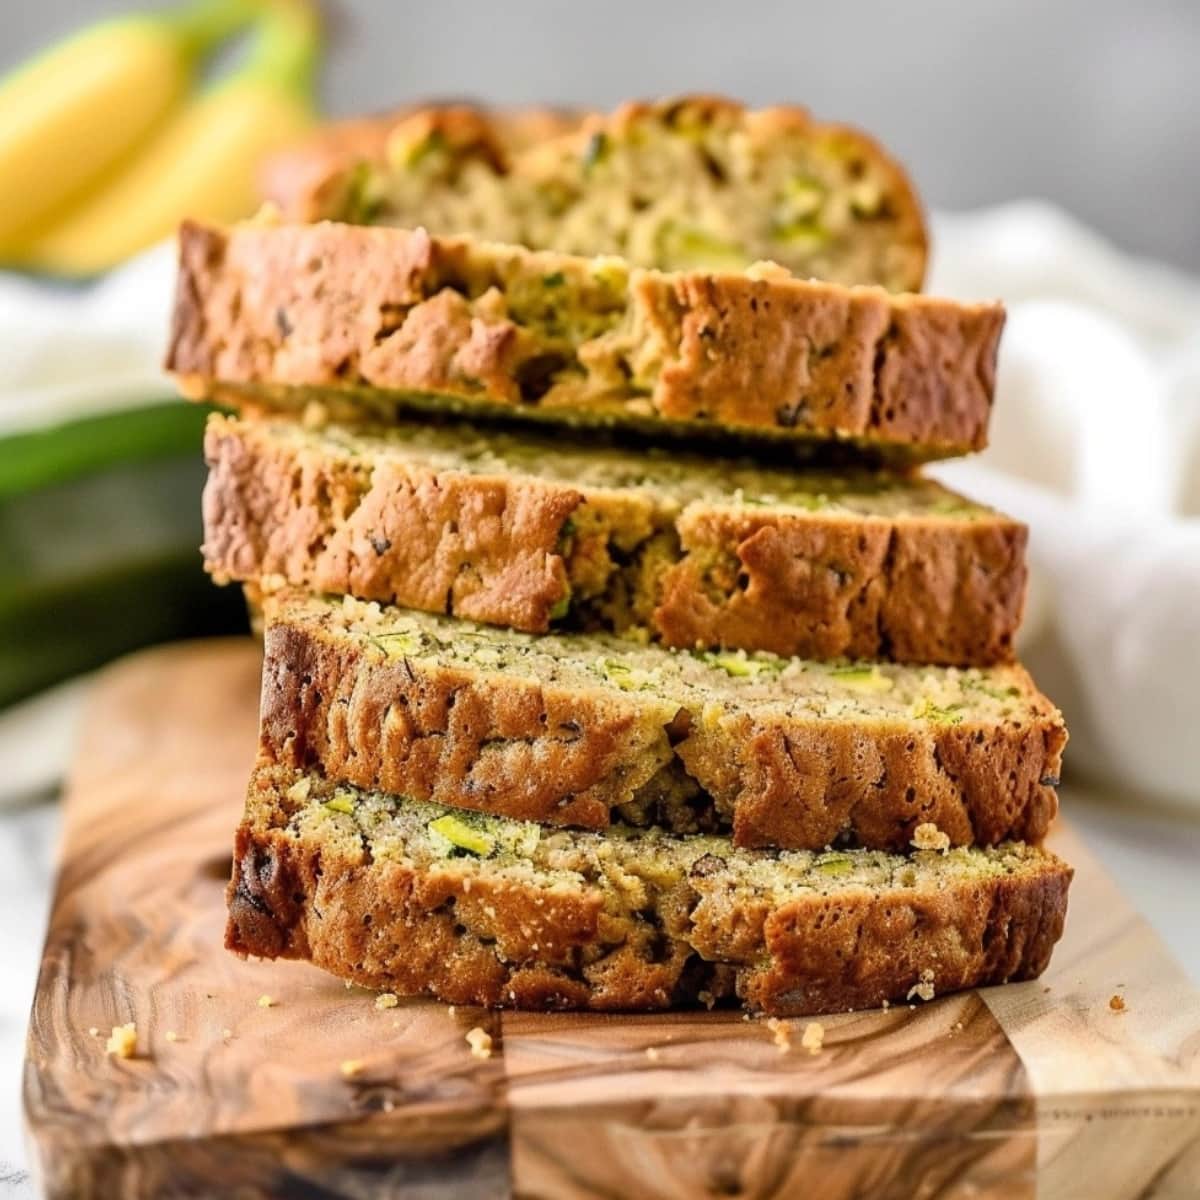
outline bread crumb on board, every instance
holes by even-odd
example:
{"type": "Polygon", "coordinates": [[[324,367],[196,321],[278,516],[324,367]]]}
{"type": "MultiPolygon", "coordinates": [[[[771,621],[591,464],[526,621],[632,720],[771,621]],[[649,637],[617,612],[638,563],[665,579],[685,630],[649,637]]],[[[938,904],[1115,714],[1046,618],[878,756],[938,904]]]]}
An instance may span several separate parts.
{"type": "Polygon", "coordinates": [[[772,1017],[766,1023],[773,1036],[773,1041],[779,1053],[785,1053],[791,1048],[791,1027],[788,1022],[772,1017]]]}
{"type": "Polygon", "coordinates": [[[801,1046],[813,1055],[820,1053],[823,1047],[825,1032],[825,1027],[819,1022],[808,1022],[805,1027],[801,1040],[801,1046]]]}
{"type": "Polygon", "coordinates": [[[361,1074],[365,1067],[363,1060],[357,1059],[348,1059],[342,1061],[339,1068],[343,1077],[347,1079],[353,1078],[361,1074]]]}
{"type": "Polygon", "coordinates": [[[480,1027],[476,1026],[465,1035],[465,1039],[469,1045],[473,1057],[481,1059],[489,1059],[492,1054],[493,1039],[487,1032],[480,1027]]]}
{"type": "Polygon", "coordinates": [[[124,1059],[134,1058],[137,1041],[137,1031],[135,1022],[130,1022],[123,1025],[113,1027],[105,1046],[106,1054],[124,1059]]]}
{"type": "Polygon", "coordinates": [[[375,999],[374,1005],[376,1009],[381,1011],[397,1007],[400,1002],[396,994],[391,992],[384,992],[377,995],[375,999]]]}
{"type": "Polygon", "coordinates": [[[1109,1001],[1109,1009],[1115,1013],[1121,1013],[1127,1010],[1127,1006],[1125,1000],[1119,994],[1113,994],[1109,1001]]]}
{"type": "Polygon", "coordinates": [[[179,1034],[173,1030],[167,1030],[165,1034],[165,1038],[168,1043],[177,1043],[180,1039],[179,1034]]]}
{"type": "Polygon", "coordinates": [[[924,822],[917,825],[913,833],[911,844],[915,849],[947,852],[951,843],[949,835],[940,829],[933,822],[924,822]]]}
{"type": "Polygon", "coordinates": [[[268,994],[262,994],[258,999],[257,1003],[260,1008],[272,1008],[277,1002],[268,994]]]}
{"type": "Polygon", "coordinates": [[[654,1047],[647,1047],[645,1051],[645,1055],[648,1060],[652,1062],[656,1062],[660,1060],[661,1054],[658,1048],[654,1047]]]}
{"type": "Polygon", "coordinates": [[[919,982],[909,989],[906,999],[911,1001],[915,997],[925,1001],[930,1001],[935,998],[934,977],[933,969],[927,968],[921,971],[919,982]]]}

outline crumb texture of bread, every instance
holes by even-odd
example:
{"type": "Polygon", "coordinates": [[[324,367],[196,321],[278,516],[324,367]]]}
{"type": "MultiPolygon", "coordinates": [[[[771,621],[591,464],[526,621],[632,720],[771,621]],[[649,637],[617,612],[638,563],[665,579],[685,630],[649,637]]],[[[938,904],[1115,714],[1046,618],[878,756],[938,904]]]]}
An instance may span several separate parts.
{"type": "Polygon", "coordinates": [[[955,845],[1041,840],[1058,807],[1055,790],[1066,736],[1061,716],[1019,666],[958,670],[881,663],[819,662],[737,652],[677,652],[599,634],[533,636],[344,598],[328,600],[287,589],[268,594],[260,741],[265,755],[360,787],[528,820],[601,829],[614,820],[666,826],[674,831],[730,830],[736,845],[814,848],[843,843],[904,851],[920,826],[932,823],[955,845]]]}
{"type": "Polygon", "coordinates": [[[294,152],[272,169],[272,197],[290,218],[426,227],[435,234],[465,234],[571,254],[615,254],[645,268],[740,270],[761,259],[776,262],[798,275],[850,284],[880,284],[894,291],[918,291],[925,271],[926,235],[919,202],[903,170],[877,143],[856,129],[814,121],[805,110],[785,105],[750,112],[737,102],[716,96],[681,96],[654,102],[629,102],[611,114],[493,113],[467,105],[417,107],[387,120],[342,123],[316,138],[309,153],[294,152]]]}
{"type": "Polygon", "coordinates": [[[985,445],[1004,310],[997,304],[973,304],[793,278],[777,268],[723,273],[645,271],[617,258],[582,258],[417,231],[324,223],[307,226],[258,222],[223,230],[194,223],[182,226],[176,298],[167,362],[185,393],[243,407],[301,408],[317,398],[334,418],[394,420],[401,410],[418,408],[582,426],[612,426],[652,433],[712,438],[727,433],[808,453],[831,444],[908,462],[974,451],[985,445]]]}
{"type": "Polygon", "coordinates": [[[801,1046],[810,1054],[815,1055],[821,1052],[824,1046],[825,1030],[824,1026],[818,1022],[810,1022],[806,1024],[802,1037],[801,1046]]]}
{"type": "Polygon", "coordinates": [[[916,826],[910,844],[914,847],[921,850],[947,850],[951,844],[951,840],[948,834],[938,828],[934,822],[924,822],[916,826]]]}
{"type": "Polygon", "coordinates": [[[487,1032],[480,1027],[474,1027],[464,1036],[469,1046],[472,1056],[481,1059],[488,1059],[492,1056],[493,1039],[487,1032]]]}
{"type": "Polygon", "coordinates": [[[274,575],[304,589],[400,605],[538,633],[557,628],[612,631],[675,646],[757,650],[815,658],[851,657],[950,665],[986,665],[1009,660],[1024,597],[1026,529],[1023,525],[927,481],[879,472],[800,472],[643,448],[640,452],[412,421],[374,434],[333,426],[310,430],[283,419],[253,421],[214,414],[205,435],[209,478],[204,494],[205,564],[217,578],[249,583],[274,575]]]}
{"type": "Polygon", "coordinates": [[[725,839],[616,828],[605,834],[560,831],[342,787],[277,766],[257,767],[235,846],[226,945],[240,954],[304,959],[363,986],[405,994],[430,994],[451,1003],[543,1009],[640,1010],[737,999],[752,1010],[787,1017],[874,1007],[927,985],[938,993],[1037,976],[1044,968],[1063,928],[1071,870],[1049,853],[1019,844],[904,857],[868,851],[774,852],[737,850],[725,839]]]}

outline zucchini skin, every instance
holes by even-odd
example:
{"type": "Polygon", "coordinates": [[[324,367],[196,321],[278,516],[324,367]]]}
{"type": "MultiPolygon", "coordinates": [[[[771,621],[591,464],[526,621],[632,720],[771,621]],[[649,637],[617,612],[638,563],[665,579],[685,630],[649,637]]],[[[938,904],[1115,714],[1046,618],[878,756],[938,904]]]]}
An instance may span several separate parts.
{"type": "Polygon", "coordinates": [[[0,436],[0,501],[118,466],[154,461],[173,455],[184,455],[202,445],[203,430],[210,408],[170,401],[124,410],[89,415],[52,426],[0,436]]]}
{"type": "Polygon", "coordinates": [[[217,589],[204,573],[193,548],[176,553],[125,562],[104,571],[85,574],[21,594],[7,594],[0,609],[0,709],[66,679],[95,669],[125,654],[144,647],[177,639],[246,632],[248,622],[239,591],[217,589]]]}
{"type": "Polygon", "coordinates": [[[246,631],[246,614],[238,592],[218,590],[204,572],[198,550],[201,538],[200,497],[205,472],[200,450],[203,415],[174,402],[142,410],[83,418],[57,428],[0,438],[0,708],[66,679],[96,668],[128,652],[167,640],[246,631]]]}

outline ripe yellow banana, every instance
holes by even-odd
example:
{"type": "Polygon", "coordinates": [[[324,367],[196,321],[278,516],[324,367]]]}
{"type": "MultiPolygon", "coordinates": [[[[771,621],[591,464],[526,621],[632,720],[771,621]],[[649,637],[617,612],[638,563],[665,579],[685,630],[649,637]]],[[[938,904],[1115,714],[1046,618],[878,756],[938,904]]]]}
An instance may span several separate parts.
{"type": "Polygon", "coordinates": [[[188,104],[152,137],[134,161],[107,185],[19,249],[14,258],[22,266],[56,275],[85,276],[104,270],[171,234],[185,216],[227,221],[251,214],[257,205],[256,172],[263,155],[292,140],[314,121],[312,93],[319,29],[312,6],[299,0],[275,0],[264,7],[247,65],[188,104]]]}
{"type": "Polygon", "coordinates": [[[0,246],[75,197],[135,148],[189,90],[197,63],[211,46],[248,21],[259,5],[248,0],[200,0],[173,14],[134,16],[105,21],[48,50],[0,83],[0,246]]]}

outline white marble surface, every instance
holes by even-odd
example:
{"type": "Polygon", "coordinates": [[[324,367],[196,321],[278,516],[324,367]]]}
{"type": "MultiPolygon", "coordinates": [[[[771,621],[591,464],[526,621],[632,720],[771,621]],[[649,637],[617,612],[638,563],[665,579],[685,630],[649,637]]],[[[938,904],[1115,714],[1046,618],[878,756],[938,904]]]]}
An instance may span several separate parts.
{"type": "MultiPolygon", "coordinates": [[[[51,802],[0,812],[0,932],[0,961],[5,964],[5,986],[0,989],[0,1194],[6,1198],[36,1196],[27,1172],[27,1161],[20,1116],[20,1083],[25,1031],[53,878],[59,808],[51,802]]],[[[1200,987],[1200,819],[1105,796],[1093,789],[1064,788],[1064,808],[1090,847],[1119,881],[1136,906],[1147,916],[1200,987]]]]}

